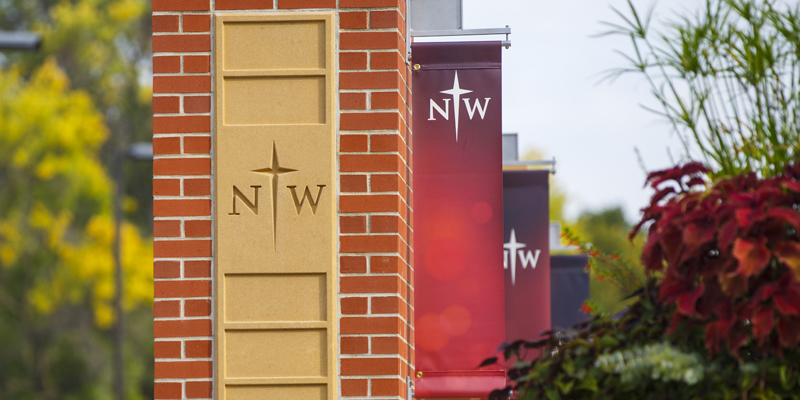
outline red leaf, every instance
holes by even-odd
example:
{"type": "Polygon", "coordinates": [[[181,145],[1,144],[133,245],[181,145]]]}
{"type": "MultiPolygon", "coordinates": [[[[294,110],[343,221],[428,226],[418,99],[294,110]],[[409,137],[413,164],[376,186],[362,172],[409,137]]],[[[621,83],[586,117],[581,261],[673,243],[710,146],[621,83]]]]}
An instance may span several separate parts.
{"type": "Polygon", "coordinates": [[[753,297],[752,302],[754,306],[771,297],[781,289],[779,282],[772,282],[763,285],[758,289],[753,297]]]}
{"type": "Polygon", "coordinates": [[[741,330],[737,329],[731,329],[728,335],[728,348],[732,354],[737,354],[740,347],[744,344],[748,337],[746,333],[741,330]]]}
{"type": "Polygon", "coordinates": [[[762,306],[757,309],[752,318],[751,321],[753,325],[753,336],[761,342],[770,334],[774,326],[774,321],[775,317],[773,307],[762,306]]]}
{"type": "Polygon", "coordinates": [[[738,238],[734,243],[733,252],[734,257],[739,261],[739,271],[747,277],[759,274],[767,265],[770,259],[770,253],[766,246],[767,238],[762,237],[752,240],[738,238]]]}
{"type": "Polygon", "coordinates": [[[693,291],[681,294],[677,298],[677,303],[678,311],[683,314],[687,316],[699,316],[696,310],[696,305],[697,301],[702,295],[704,291],[704,287],[701,285],[696,287],[693,291]]]}
{"type": "Polygon", "coordinates": [[[680,230],[672,230],[665,232],[661,240],[664,257],[669,264],[674,265],[677,261],[683,247],[682,236],[680,230]]]}
{"type": "Polygon", "coordinates": [[[777,327],[780,344],[785,348],[790,348],[795,347],[800,339],[800,319],[793,317],[791,318],[782,318],[778,321],[778,325],[777,327]]]}
{"type": "Polygon", "coordinates": [[[665,279],[661,285],[659,292],[659,300],[664,300],[671,301],[677,294],[686,292],[687,288],[685,284],[681,283],[675,283],[675,279],[671,279],[669,280],[665,279]]]}
{"type": "Polygon", "coordinates": [[[654,188],[665,181],[672,180],[680,182],[681,177],[702,174],[706,174],[709,172],[708,168],[701,163],[697,162],[691,162],[681,166],[676,166],[672,168],[653,172],[648,175],[646,182],[650,184],[654,188]]]}
{"type": "Polygon", "coordinates": [[[673,187],[668,187],[658,191],[652,198],[651,200],[651,204],[652,206],[656,206],[658,202],[659,202],[667,196],[671,194],[676,194],[676,192],[673,187]]]}
{"type": "Polygon", "coordinates": [[[778,208],[772,208],[767,212],[767,216],[771,218],[775,218],[783,220],[787,223],[791,224],[796,230],[800,230],[800,214],[795,210],[791,208],[783,207],[778,208]]]}
{"type": "Polygon", "coordinates": [[[781,314],[789,316],[800,316],[800,296],[796,287],[791,286],[774,296],[773,301],[776,307],[781,314]]]}
{"type": "Polygon", "coordinates": [[[715,236],[716,230],[714,226],[704,224],[703,226],[693,223],[687,226],[683,231],[683,240],[688,247],[690,252],[713,240],[715,236]]]}
{"type": "Polygon", "coordinates": [[[643,249],[641,261],[647,272],[657,271],[661,271],[663,268],[664,253],[660,245],[657,241],[650,239],[643,249]]]}
{"type": "Polygon", "coordinates": [[[758,210],[751,208],[741,208],[737,209],[735,213],[736,219],[740,227],[747,230],[755,223],[764,219],[765,215],[762,210],[758,210]]]}
{"type": "Polygon", "coordinates": [[[734,239],[738,232],[738,226],[734,220],[730,220],[721,227],[718,238],[719,248],[724,251],[727,251],[728,247],[733,243],[734,239]]]}
{"type": "Polygon", "coordinates": [[[737,320],[751,320],[754,313],[755,305],[749,302],[744,302],[746,303],[741,303],[737,304],[736,309],[737,320]]]}
{"type": "Polygon", "coordinates": [[[723,292],[728,295],[735,298],[740,296],[746,292],[748,288],[748,279],[744,276],[735,271],[728,273],[720,273],[718,276],[718,281],[723,292]]]}
{"type": "Polygon", "coordinates": [[[800,280],[800,243],[789,241],[783,241],[776,246],[774,253],[776,257],[792,271],[797,279],[800,280]]]}
{"type": "Polygon", "coordinates": [[[667,330],[666,334],[669,335],[676,333],[680,325],[684,318],[683,317],[680,313],[673,313],[670,321],[670,325],[668,329],[667,330]]]}
{"type": "Polygon", "coordinates": [[[697,308],[701,315],[710,317],[712,313],[716,315],[719,320],[733,318],[733,305],[729,297],[723,295],[719,290],[719,286],[710,284],[705,287],[705,292],[702,297],[698,302],[697,308]]]}
{"type": "Polygon", "coordinates": [[[706,181],[699,177],[694,177],[687,182],[687,186],[691,187],[694,186],[704,186],[706,185],[706,181]]]}
{"type": "Polygon", "coordinates": [[[714,354],[719,350],[721,342],[726,336],[730,326],[730,320],[719,320],[706,325],[706,329],[705,333],[706,339],[706,346],[710,353],[714,354]]]}
{"type": "Polygon", "coordinates": [[[797,193],[800,193],[800,182],[788,181],[784,181],[786,182],[782,182],[782,186],[787,189],[788,189],[797,193]]]}
{"type": "Polygon", "coordinates": [[[800,301],[795,293],[794,298],[783,294],[780,294],[775,296],[773,300],[776,307],[781,314],[786,315],[796,316],[800,315],[800,301]]]}
{"type": "Polygon", "coordinates": [[[710,171],[704,164],[699,162],[694,161],[688,163],[684,165],[682,169],[684,173],[688,175],[691,174],[696,174],[700,173],[705,174],[709,173],[710,171]]]}

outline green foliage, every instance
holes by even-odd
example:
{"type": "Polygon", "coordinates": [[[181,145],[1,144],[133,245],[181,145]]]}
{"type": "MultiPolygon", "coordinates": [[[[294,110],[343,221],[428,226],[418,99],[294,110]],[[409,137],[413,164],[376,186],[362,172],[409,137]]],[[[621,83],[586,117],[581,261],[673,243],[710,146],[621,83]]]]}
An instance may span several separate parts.
{"type": "Polygon", "coordinates": [[[577,247],[578,251],[589,256],[589,269],[591,274],[590,289],[593,310],[610,314],[614,314],[622,310],[630,302],[623,300],[642,286],[643,270],[638,261],[640,257],[644,240],[639,235],[629,240],[629,233],[632,225],[626,221],[621,207],[612,207],[595,212],[583,212],[573,228],[566,228],[563,237],[568,245],[577,247]]]}
{"type": "Polygon", "coordinates": [[[744,399],[800,399],[799,379],[800,353],[796,348],[784,351],[782,358],[762,355],[749,345],[746,358],[740,361],[725,351],[712,354],[705,349],[702,326],[684,326],[678,333],[666,334],[675,307],[658,301],[657,279],[650,279],[642,290],[636,293],[638,299],[619,320],[599,316],[565,331],[548,332],[543,340],[529,342],[519,341],[506,346],[503,351],[505,357],[514,366],[507,372],[512,385],[491,393],[490,400],[506,400],[509,390],[516,392],[516,398],[529,400],[540,399],[611,400],[643,399],[648,400],[685,399],[721,400],[744,399]],[[540,350],[543,356],[531,362],[528,353],[540,350]]]}
{"type": "Polygon", "coordinates": [[[623,289],[629,294],[641,288],[643,285],[640,279],[629,264],[617,254],[609,254],[601,250],[592,243],[583,242],[568,229],[566,229],[563,235],[569,245],[577,247],[580,252],[590,256],[589,267],[591,270],[592,276],[601,281],[608,279],[617,286],[623,289]]]}
{"type": "Polygon", "coordinates": [[[499,399],[510,389],[517,391],[519,399],[609,399],[616,395],[632,396],[635,392],[629,384],[623,385],[619,376],[612,371],[608,372],[596,365],[600,356],[612,354],[629,346],[643,345],[658,339],[667,321],[668,313],[654,301],[653,294],[648,287],[637,292],[642,299],[633,305],[621,320],[613,320],[603,317],[596,317],[589,321],[562,332],[548,332],[545,339],[534,342],[519,341],[504,347],[504,357],[514,361],[514,367],[507,373],[514,383],[510,387],[493,393],[491,399],[499,399]],[[541,350],[543,355],[531,363],[526,353],[531,349],[541,350]]]}
{"type": "MultiPolygon", "coordinates": [[[[15,71],[0,71],[0,184],[0,254],[0,398],[64,399],[107,399],[110,385],[107,330],[115,320],[111,303],[114,293],[111,247],[114,233],[111,215],[111,197],[113,186],[98,155],[108,133],[101,115],[86,92],[70,90],[68,79],[52,59],[42,65],[27,82],[15,71]]],[[[144,240],[134,225],[124,224],[123,265],[126,283],[125,310],[150,309],[153,300],[152,265],[152,243],[144,240]]],[[[147,328],[147,342],[141,342],[140,327],[131,327],[131,336],[140,338],[127,347],[138,347],[140,353],[146,353],[152,336],[147,328]]],[[[142,393],[132,392],[130,398],[142,398],[142,393]]]]}
{"type": "Polygon", "coordinates": [[[629,72],[640,73],[645,77],[661,107],[657,112],[670,121],[683,140],[688,157],[691,141],[703,157],[703,161],[713,169],[715,177],[754,172],[763,178],[782,173],[784,167],[800,156],[800,92],[800,5],[780,6],[773,0],[708,0],[695,16],[682,16],[664,32],[654,32],[651,26],[652,9],[646,14],[640,13],[629,0],[630,15],[615,10],[622,20],[621,24],[607,23],[612,29],[608,34],[624,35],[632,40],[633,54],[625,57],[631,66],[611,72],[610,79],[629,72]]]}
{"type": "Polygon", "coordinates": [[[637,381],[648,380],[659,380],[663,382],[681,382],[689,385],[693,385],[703,380],[706,369],[700,356],[695,353],[688,353],[677,349],[667,342],[632,347],[623,351],[619,350],[609,354],[603,354],[598,357],[594,365],[606,373],[620,374],[621,384],[629,384],[637,381]]]}
{"type": "MultiPolygon", "coordinates": [[[[43,46],[38,52],[4,52],[0,59],[0,209],[0,399],[111,399],[111,356],[112,340],[109,329],[116,320],[111,304],[114,296],[112,246],[114,235],[112,208],[114,185],[107,172],[117,150],[134,141],[151,140],[150,37],[149,2],[144,0],[11,0],[0,2],[0,30],[32,30],[43,35],[43,46]]],[[[123,306],[127,318],[124,349],[127,399],[153,398],[152,283],[152,242],[145,237],[152,231],[151,163],[128,164],[125,168],[127,191],[136,198],[125,202],[131,212],[122,227],[122,261],[125,285],[123,306]]]]}
{"type": "MultiPolygon", "coordinates": [[[[69,78],[72,87],[86,92],[103,117],[107,132],[111,132],[101,151],[101,160],[109,170],[116,157],[116,149],[124,149],[133,142],[151,140],[152,134],[151,41],[150,2],[145,0],[85,0],[63,1],[41,0],[9,0],[0,3],[0,28],[7,30],[31,30],[42,35],[42,48],[35,52],[5,52],[0,67],[14,68],[25,79],[48,60],[54,60],[69,78]]],[[[148,163],[125,163],[126,191],[136,201],[128,201],[131,220],[147,233],[152,233],[152,165],[148,163]]]]}

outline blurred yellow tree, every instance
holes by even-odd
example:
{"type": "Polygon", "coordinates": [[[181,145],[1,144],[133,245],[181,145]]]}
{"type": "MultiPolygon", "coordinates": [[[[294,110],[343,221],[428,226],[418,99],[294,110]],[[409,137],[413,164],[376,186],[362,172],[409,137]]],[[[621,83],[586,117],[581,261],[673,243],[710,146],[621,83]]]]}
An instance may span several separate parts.
{"type": "MultiPolygon", "coordinates": [[[[108,166],[114,161],[114,149],[121,149],[137,141],[150,141],[152,136],[151,80],[152,68],[150,2],[146,0],[79,0],[63,1],[41,0],[8,0],[0,2],[0,30],[31,30],[42,35],[42,48],[35,52],[6,52],[0,59],[0,68],[17,70],[22,77],[27,78],[48,60],[54,60],[69,78],[72,88],[84,90],[104,119],[108,134],[100,154],[102,163],[108,166]]],[[[126,163],[125,168],[126,191],[137,201],[127,203],[135,207],[127,209],[131,220],[149,234],[152,228],[152,193],[151,189],[152,169],[150,163],[126,163]]]]}
{"type": "MultiPolygon", "coordinates": [[[[112,199],[113,184],[99,158],[100,149],[109,136],[104,117],[84,90],[72,90],[65,74],[52,58],[42,64],[27,81],[16,68],[0,71],[0,222],[0,398],[80,399],[107,398],[107,393],[99,383],[109,380],[106,361],[92,355],[103,352],[100,340],[115,319],[111,303],[114,295],[112,249],[113,236],[112,199]]],[[[123,265],[125,277],[125,307],[129,310],[153,304],[152,243],[143,239],[134,225],[125,223],[123,231],[123,265]]]]}
{"type": "MultiPolygon", "coordinates": [[[[28,30],[42,34],[43,44],[37,52],[4,52],[0,58],[0,137],[0,315],[0,399],[111,399],[112,337],[110,327],[116,320],[110,304],[115,294],[112,280],[113,184],[106,172],[118,153],[134,141],[151,141],[151,24],[149,0],[7,0],[0,2],[0,31],[28,30]]],[[[152,164],[147,162],[123,163],[126,222],[122,225],[125,318],[124,367],[126,398],[133,399],[153,397],[152,282],[151,241],[148,237],[152,231],[152,164]]]]}

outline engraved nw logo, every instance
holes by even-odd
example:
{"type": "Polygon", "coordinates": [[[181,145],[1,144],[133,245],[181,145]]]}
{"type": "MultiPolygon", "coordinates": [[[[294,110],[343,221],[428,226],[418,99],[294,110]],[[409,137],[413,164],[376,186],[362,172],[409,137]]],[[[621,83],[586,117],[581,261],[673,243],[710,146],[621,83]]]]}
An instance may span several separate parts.
{"type": "Polygon", "coordinates": [[[272,189],[271,193],[272,197],[272,208],[273,230],[273,236],[274,248],[277,249],[276,229],[277,221],[277,194],[278,182],[280,175],[288,173],[296,172],[297,170],[281,167],[279,163],[277,150],[274,140],[273,143],[273,148],[271,166],[251,171],[257,173],[266,174],[270,176],[272,189]]]}
{"type": "MultiPolygon", "coordinates": [[[[250,171],[250,172],[268,175],[270,179],[271,188],[273,236],[273,245],[275,251],[277,251],[277,224],[278,194],[279,180],[281,175],[295,172],[299,170],[284,167],[280,165],[278,154],[275,142],[273,141],[272,157],[270,165],[266,167],[250,171]]],[[[295,185],[286,186],[290,193],[295,207],[297,215],[300,215],[303,205],[307,202],[311,209],[312,214],[316,215],[317,207],[320,201],[323,188],[327,185],[316,185],[318,188],[315,199],[307,185],[299,197],[295,185]]],[[[237,200],[241,201],[254,215],[258,215],[259,190],[261,185],[251,185],[253,192],[253,202],[237,187],[233,185],[233,196],[232,211],[228,215],[241,215],[237,210],[237,200]]]]}

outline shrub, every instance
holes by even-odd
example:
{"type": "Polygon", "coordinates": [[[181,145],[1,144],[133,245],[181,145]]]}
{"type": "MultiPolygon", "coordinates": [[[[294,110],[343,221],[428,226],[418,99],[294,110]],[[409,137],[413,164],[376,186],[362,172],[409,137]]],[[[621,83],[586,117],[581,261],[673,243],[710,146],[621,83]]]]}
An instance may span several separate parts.
{"type": "Polygon", "coordinates": [[[704,191],[692,191],[698,187],[706,187],[702,176],[709,171],[698,163],[689,164],[650,174],[648,181],[656,192],[634,232],[644,225],[649,224],[647,241],[641,257],[647,272],[663,272],[659,288],[659,301],[677,306],[669,327],[672,333],[687,325],[701,324],[705,326],[706,346],[711,353],[718,351],[721,344],[726,343],[731,353],[736,354],[746,341],[754,339],[759,350],[779,354],[780,348],[794,348],[800,339],[800,239],[797,232],[800,228],[800,181],[800,167],[790,168],[786,174],[767,179],[758,179],[754,173],[722,180],[704,191]]]}
{"type": "MultiPolygon", "coordinates": [[[[708,183],[706,166],[690,163],[650,174],[647,181],[657,191],[635,231],[644,227],[649,233],[642,259],[649,277],[643,288],[634,293],[638,298],[618,321],[599,314],[589,322],[562,332],[545,332],[545,340],[530,342],[520,341],[503,346],[504,358],[514,361],[508,375],[513,384],[492,394],[493,399],[505,398],[510,390],[517,391],[519,399],[733,399],[737,398],[800,399],[800,393],[797,389],[800,361],[797,345],[800,335],[800,283],[800,241],[798,237],[800,226],[800,167],[789,167],[785,174],[762,180],[752,173],[708,183]],[[527,349],[540,349],[544,355],[533,361],[526,360],[527,349]]],[[[610,280],[624,275],[611,274],[610,280]]]]}

